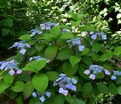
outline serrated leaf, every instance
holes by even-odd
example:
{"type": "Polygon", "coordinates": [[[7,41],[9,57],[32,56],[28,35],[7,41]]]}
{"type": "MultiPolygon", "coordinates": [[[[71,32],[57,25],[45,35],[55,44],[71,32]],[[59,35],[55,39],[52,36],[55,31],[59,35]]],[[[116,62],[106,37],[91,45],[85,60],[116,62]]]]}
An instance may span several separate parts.
{"type": "Polygon", "coordinates": [[[48,86],[48,76],[45,74],[37,74],[35,75],[34,75],[32,79],[32,83],[35,89],[41,93],[43,93],[46,89],[48,86]]]}
{"type": "Polygon", "coordinates": [[[49,46],[45,51],[45,57],[48,59],[52,60],[56,57],[57,51],[57,47],[53,46],[49,46]]]}
{"type": "Polygon", "coordinates": [[[108,85],[109,88],[109,92],[115,95],[117,94],[118,87],[117,89],[117,87],[113,82],[108,85]]]}
{"type": "Polygon", "coordinates": [[[32,61],[26,64],[26,66],[21,70],[27,71],[36,72],[36,73],[42,69],[43,67],[44,69],[45,64],[46,66],[47,60],[41,60],[37,61],[39,60],[35,60],[33,61],[32,61]]]}
{"type": "Polygon", "coordinates": [[[81,58],[82,57],[72,56],[69,58],[69,60],[72,66],[73,67],[80,62],[81,58]]]}
{"type": "Polygon", "coordinates": [[[34,87],[31,81],[29,81],[25,84],[24,88],[23,93],[25,99],[29,98],[31,95],[34,89],[34,87]]]}
{"type": "Polygon", "coordinates": [[[24,88],[24,84],[25,86],[24,82],[20,81],[16,81],[18,82],[14,82],[16,83],[11,87],[14,92],[23,92],[24,88]]]}
{"type": "Polygon", "coordinates": [[[102,83],[97,83],[97,86],[100,93],[102,93],[107,94],[109,91],[108,87],[104,84],[102,83]]]}

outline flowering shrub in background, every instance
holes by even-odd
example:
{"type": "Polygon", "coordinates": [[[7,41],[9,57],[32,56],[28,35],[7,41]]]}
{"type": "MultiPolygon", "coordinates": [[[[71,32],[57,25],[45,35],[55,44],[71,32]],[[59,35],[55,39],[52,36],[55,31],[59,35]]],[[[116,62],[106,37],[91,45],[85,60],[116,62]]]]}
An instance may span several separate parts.
{"type": "Polygon", "coordinates": [[[30,31],[32,33],[24,35],[19,38],[21,41],[17,42],[9,48],[15,48],[19,49],[16,55],[10,58],[5,61],[0,61],[0,92],[1,94],[5,92],[13,98],[10,99],[16,99],[16,104],[24,104],[24,100],[28,100],[29,104],[43,104],[41,103],[48,104],[93,104],[98,102],[98,99],[101,94],[105,94],[114,96],[121,93],[121,86],[120,88],[121,80],[121,70],[120,72],[121,67],[115,63],[115,60],[120,60],[121,52],[121,47],[117,45],[116,47],[112,45],[111,37],[108,37],[109,31],[105,30],[98,30],[96,26],[91,24],[89,25],[71,24],[67,25],[49,22],[43,23],[37,28],[30,31]]]}

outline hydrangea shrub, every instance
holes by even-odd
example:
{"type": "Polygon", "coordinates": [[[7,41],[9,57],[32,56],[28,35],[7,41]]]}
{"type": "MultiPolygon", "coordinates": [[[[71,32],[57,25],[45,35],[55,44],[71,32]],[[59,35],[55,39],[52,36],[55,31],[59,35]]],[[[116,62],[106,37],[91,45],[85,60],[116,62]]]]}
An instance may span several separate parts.
{"type": "Polygon", "coordinates": [[[8,93],[9,96],[11,96],[11,99],[15,99],[17,104],[23,104],[27,100],[29,104],[43,104],[41,103],[48,104],[90,104],[97,103],[97,99],[103,94],[110,94],[114,96],[121,93],[121,86],[120,88],[121,80],[121,69],[120,62],[121,50],[121,46],[113,46],[112,43],[111,38],[109,33],[106,34],[104,31],[99,31],[92,25],[88,26],[88,25],[84,26],[80,25],[76,26],[47,22],[48,23],[43,23],[37,28],[32,30],[30,34],[23,35],[19,39],[22,41],[17,42],[9,48],[17,48],[18,50],[16,55],[6,60],[0,62],[0,94],[8,93]],[[92,29],[94,31],[89,31],[92,29]]]}

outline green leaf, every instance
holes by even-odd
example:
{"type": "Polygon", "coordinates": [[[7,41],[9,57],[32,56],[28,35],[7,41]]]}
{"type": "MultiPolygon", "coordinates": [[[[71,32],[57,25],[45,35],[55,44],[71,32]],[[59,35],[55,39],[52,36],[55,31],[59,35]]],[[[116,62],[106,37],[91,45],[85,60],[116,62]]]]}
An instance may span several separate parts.
{"type": "Polygon", "coordinates": [[[121,86],[119,87],[118,88],[118,94],[120,94],[121,96],[121,86]]]}
{"type": "Polygon", "coordinates": [[[0,82],[0,94],[4,92],[9,86],[10,85],[5,84],[2,82],[0,82]]]}
{"type": "Polygon", "coordinates": [[[69,60],[72,66],[73,67],[80,62],[81,58],[82,57],[72,56],[69,58],[69,60]]]}
{"type": "Polygon", "coordinates": [[[4,79],[4,83],[7,84],[12,84],[13,82],[14,76],[12,76],[8,73],[6,73],[3,78],[4,79]]]}
{"type": "Polygon", "coordinates": [[[100,45],[102,44],[96,43],[92,45],[92,50],[97,53],[101,50],[102,46],[100,45]]]}
{"type": "Polygon", "coordinates": [[[112,82],[108,85],[109,88],[109,92],[115,95],[116,95],[118,91],[117,92],[118,89],[116,85],[112,82]]]}
{"type": "Polygon", "coordinates": [[[79,99],[74,96],[73,96],[67,95],[69,96],[65,96],[66,101],[70,103],[68,104],[87,104],[81,99],[79,99]]]}
{"type": "Polygon", "coordinates": [[[73,102],[70,104],[87,104],[81,99],[79,99],[74,96],[73,97],[73,102]]]}
{"type": "Polygon", "coordinates": [[[48,71],[47,73],[48,79],[51,81],[55,81],[58,77],[59,75],[60,74],[55,71],[48,71]]]}
{"type": "Polygon", "coordinates": [[[85,48],[81,53],[81,56],[85,55],[89,53],[89,48],[85,48]]]}
{"type": "Polygon", "coordinates": [[[20,39],[24,41],[29,41],[31,38],[29,34],[27,34],[20,36],[19,40],[20,39]]]}
{"type": "Polygon", "coordinates": [[[105,77],[104,73],[101,72],[97,74],[96,77],[97,79],[101,79],[105,77]]]}
{"type": "Polygon", "coordinates": [[[17,97],[15,101],[16,101],[16,104],[23,104],[23,101],[22,96],[18,96],[20,97],[17,97]]]}
{"type": "Polygon", "coordinates": [[[48,76],[45,74],[37,74],[35,75],[34,75],[32,79],[32,83],[35,89],[40,92],[43,93],[46,89],[48,86],[48,76]]]}
{"type": "Polygon", "coordinates": [[[96,31],[96,26],[91,24],[88,24],[79,28],[80,31],[96,31]]]}
{"type": "Polygon", "coordinates": [[[100,60],[103,61],[111,59],[113,55],[113,52],[109,50],[108,50],[102,55],[100,60]]]}
{"type": "Polygon", "coordinates": [[[105,84],[101,83],[97,83],[97,87],[98,87],[100,93],[104,93],[105,94],[109,93],[109,89],[108,88],[105,84]]]}
{"type": "Polygon", "coordinates": [[[121,46],[117,47],[114,49],[114,55],[118,56],[121,55],[121,46]]]}
{"type": "Polygon", "coordinates": [[[39,60],[35,60],[33,61],[32,61],[26,64],[26,66],[21,70],[27,71],[36,72],[36,73],[42,69],[43,67],[44,69],[45,64],[46,66],[47,60],[41,60],[37,61],[39,60]]]}
{"type": "Polygon", "coordinates": [[[53,104],[64,104],[65,100],[63,95],[57,95],[54,97],[53,104]]]}
{"type": "Polygon", "coordinates": [[[57,59],[61,60],[65,60],[69,58],[72,54],[70,50],[69,49],[66,49],[62,50],[62,51],[58,53],[57,58],[57,59]]]}
{"type": "Polygon", "coordinates": [[[49,46],[45,51],[45,57],[48,59],[52,60],[56,57],[57,51],[57,47],[53,46],[49,46]]]}
{"type": "Polygon", "coordinates": [[[62,67],[63,72],[68,75],[73,75],[77,72],[78,68],[78,64],[76,65],[74,66],[76,67],[73,67],[69,64],[71,63],[65,62],[62,67]]]}
{"type": "Polygon", "coordinates": [[[31,95],[34,89],[34,87],[31,81],[29,81],[25,84],[24,88],[23,93],[25,99],[29,98],[31,95]]]}
{"type": "Polygon", "coordinates": [[[88,83],[85,83],[82,88],[83,94],[85,96],[89,95],[92,91],[93,90],[92,85],[89,81],[88,83]]]}
{"type": "Polygon", "coordinates": [[[23,92],[24,88],[24,84],[25,86],[24,82],[20,81],[16,81],[18,82],[15,82],[14,86],[11,87],[14,92],[23,92]]]}
{"type": "Polygon", "coordinates": [[[64,32],[60,38],[60,39],[64,40],[71,39],[74,37],[73,34],[72,34],[68,32],[64,32]]]}

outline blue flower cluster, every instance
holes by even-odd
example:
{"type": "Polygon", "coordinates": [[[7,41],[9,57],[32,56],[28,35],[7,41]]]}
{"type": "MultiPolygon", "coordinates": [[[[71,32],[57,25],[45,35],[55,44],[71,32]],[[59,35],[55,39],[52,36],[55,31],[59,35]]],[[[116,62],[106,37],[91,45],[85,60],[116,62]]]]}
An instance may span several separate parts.
{"type": "Polygon", "coordinates": [[[33,92],[32,95],[34,98],[38,98],[37,97],[41,100],[39,101],[43,103],[44,101],[45,103],[46,97],[50,97],[51,95],[52,94],[48,91],[47,91],[43,94],[41,94],[37,92],[33,92]]]}
{"type": "Polygon", "coordinates": [[[111,78],[111,80],[116,80],[118,76],[121,76],[121,71],[117,71],[113,70],[111,78]]]}
{"type": "Polygon", "coordinates": [[[110,75],[111,74],[110,71],[109,71],[105,69],[104,68],[104,67],[97,65],[91,65],[90,64],[89,69],[85,70],[84,73],[84,74],[89,75],[89,78],[93,80],[97,79],[96,78],[96,75],[99,73],[104,72],[106,76],[107,75],[110,75]]]}
{"type": "Polygon", "coordinates": [[[31,48],[30,44],[26,43],[23,41],[18,41],[20,42],[16,42],[8,49],[15,48],[20,49],[20,52],[23,56],[26,52],[26,49],[24,48],[31,48]]]}
{"type": "Polygon", "coordinates": [[[85,70],[84,73],[84,74],[89,75],[89,78],[93,80],[97,79],[96,78],[96,74],[103,72],[106,76],[107,75],[111,76],[111,80],[116,80],[117,78],[117,77],[121,76],[121,71],[113,70],[109,71],[109,70],[104,69],[104,67],[97,65],[91,65],[90,64],[89,69],[85,70]]]}
{"type": "Polygon", "coordinates": [[[102,40],[107,40],[107,35],[105,33],[101,32],[92,32],[88,33],[90,34],[92,39],[95,40],[96,40],[98,36],[101,37],[102,40]]]}
{"type": "Polygon", "coordinates": [[[37,61],[42,60],[47,60],[47,64],[48,63],[51,61],[47,59],[40,56],[32,56],[34,57],[30,57],[29,60],[30,61],[35,60],[39,60],[37,61]]]}
{"type": "Polygon", "coordinates": [[[42,34],[43,32],[38,28],[34,29],[32,29],[31,32],[30,37],[32,37],[36,35],[37,34],[42,34]]]}
{"type": "Polygon", "coordinates": [[[30,37],[32,37],[36,35],[44,33],[43,32],[43,30],[50,30],[52,27],[60,25],[57,23],[48,22],[46,23],[39,24],[41,25],[37,28],[36,29],[32,29],[31,32],[30,37]]]}
{"type": "Polygon", "coordinates": [[[18,68],[17,61],[13,60],[9,61],[4,62],[6,61],[1,61],[0,64],[0,70],[6,70],[4,71],[8,70],[10,75],[19,74],[23,73],[22,72],[22,70],[18,68]]]}
{"type": "Polygon", "coordinates": [[[77,38],[73,39],[67,40],[67,42],[71,42],[72,44],[72,46],[77,45],[79,50],[79,51],[83,51],[85,48],[85,46],[83,45],[81,45],[81,40],[83,39],[79,38],[77,38]]]}
{"type": "Polygon", "coordinates": [[[67,96],[69,91],[68,90],[76,91],[77,89],[78,88],[74,85],[77,84],[77,80],[73,78],[68,77],[64,74],[60,74],[58,79],[55,80],[53,84],[53,86],[59,86],[59,91],[58,92],[66,96],[67,96]]]}

